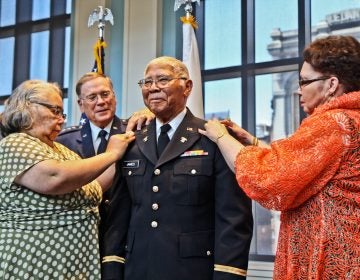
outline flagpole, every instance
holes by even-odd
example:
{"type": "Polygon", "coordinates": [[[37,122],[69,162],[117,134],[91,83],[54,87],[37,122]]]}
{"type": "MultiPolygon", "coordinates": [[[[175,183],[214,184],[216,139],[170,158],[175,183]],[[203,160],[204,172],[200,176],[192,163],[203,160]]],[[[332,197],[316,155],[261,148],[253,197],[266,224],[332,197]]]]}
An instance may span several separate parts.
{"type": "Polygon", "coordinates": [[[187,67],[189,71],[190,78],[193,82],[193,88],[191,93],[187,101],[187,106],[192,112],[196,116],[200,118],[204,118],[204,111],[202,91],[202,87],[201,74],[199,54],[197,42],[195,34],[194,29],[198,27],[197,23],[194,16],[192,14],[193,9],[192,6],[192,2],[197,2],[200,6],[200,0],[175,0],[175,4],[174,8],[175,12],[181,5],[185,4],[185,16],[180,18],[183,23],[183,62],[187,67]]]}
{"type": "MultiPolygon", "coordinates": [[[[94,46],[94,59],[95,57],[94,65],[91,72],[96,72],[100,74],[105,74],[105,65],[104,61],[105,55],[105,49],[107,45],[104,39],[104,30],[106,26],[106,22],[109,21],[112,25],[114,24],[113,20],[113,16],[111,10],[107,8],[103,8],[102,6],[99,6],[91,12],[88,19],[88,28],[94,25],[95,22],[98,22],[98,38],[94,46]]],[[[85,125],[88,120],[87,116],[82,112],[79,123],[81,126],[85,125]]]]}
{"type": "Polygon", "coordinates": [[[98,8],[94,9],[92,13],[89,16],[88,23],[88,27],[91,27],[98,20],[98,28],[99,34],[98,39],[94,47],[94,55],[95,59],[94,66],[91,72],[97,72],[101,74],[105,74],[105,68],[104,61],[105,53],[104,49],[108,46],[104,40],[104,29],[108,20],[113,26],[113,16],[111,10],[107,8],[103,8],[102,6],[98,6],[98,8]]]}

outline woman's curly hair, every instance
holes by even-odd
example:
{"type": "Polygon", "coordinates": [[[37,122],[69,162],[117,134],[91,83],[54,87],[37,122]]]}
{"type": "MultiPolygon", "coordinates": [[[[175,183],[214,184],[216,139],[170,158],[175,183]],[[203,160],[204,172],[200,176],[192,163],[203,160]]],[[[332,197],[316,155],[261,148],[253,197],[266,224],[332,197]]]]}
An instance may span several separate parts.
{"type": "Polygon", "coordinates": [[[330,36],[321,38],[314,41],[307,47],[305,49],[303,53],[304,61],[308,63],[317,71],[330,76],[336,76],[344,87],[346,93],[360,90],[360,42],[351,36],[330,36]]]}

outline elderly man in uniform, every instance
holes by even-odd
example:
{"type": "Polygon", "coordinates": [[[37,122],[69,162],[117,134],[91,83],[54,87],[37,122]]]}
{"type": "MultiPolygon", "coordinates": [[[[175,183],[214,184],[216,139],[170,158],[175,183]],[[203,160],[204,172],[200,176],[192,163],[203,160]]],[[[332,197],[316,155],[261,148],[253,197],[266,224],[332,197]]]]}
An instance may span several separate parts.
{"type": "Polygon", "coordinates": [[[195,117],[186,106],[187,99],[191,92],[193,84],[186,67],[181,61],[171,57],[161,57],[150,61],[145,70],[145,78],[139,81],[145,105],[154,113],[156,118],[143,130],[136,132],[136,141],[130,144],[126,153],[118,164],[119,184],[119,193],[110,208],[111,225],[105,231],[104,246],[105,250],[102,262],[102,279],[149,280],[233,280],[246,278],[253,223],[251,205],[251,201],[238,186],[233,173],[228,167],[216,144],[198,133],[198,128],[203,128],[205,121],[195,117]]]}
{"type": "MultiPolygon", "coordinates": [[[[76,91],[78,98],[78,103],[81,111],[85,116],[81,121],[81,125],[66,128],[57,136],[56,141],[64,145],[79,155],[83,158],[88,158],[105,151],[109,137],[114,134],[121,134],[128,130],[140,129],[143,123],[147,123],[154,118],[153,114],[148,110],[142,110],[134,113],[130,119],[120,119],[115,115],[116,107],[116,97],[113,88],[112,80],[107,76],[94,72],[89,72],[82,76],[77,83],[76,87],[76,91]]],[[[111,201],[112,193],[116,190],[110,189],[103,194],[103,199],[100,208],[100,213],[102,220],[100,227],[100,238],[102,235],[102,228],[105,222],[107,209],[111,201]]]]}

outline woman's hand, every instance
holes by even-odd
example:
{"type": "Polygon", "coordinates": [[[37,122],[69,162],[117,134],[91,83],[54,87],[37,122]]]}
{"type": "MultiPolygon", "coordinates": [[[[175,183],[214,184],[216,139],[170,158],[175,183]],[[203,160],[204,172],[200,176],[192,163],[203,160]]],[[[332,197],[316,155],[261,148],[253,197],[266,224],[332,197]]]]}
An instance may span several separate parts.
{"type": "Polygon", "coordinates": [[[205,123],[204,128],[205,126],[205,130],[200,129],[198,130],[200,134],[202,134],[206,136],[211,140],[216,143],[218,142],[218,140],[227,134],[229,134],[225,126],[217,120],[215,118],[214,120],[210,120],[205,123]]]}
{"type": "Polygon", "coordinates": [[[125,152],[128,146],[128,144],[135,140],[135,135],[133,131],[128,131],[127,133],[121,134],[112,135],[109,139],[107,147],[106,152],[110,152],[115,154],[117,159],[121,159],[125,152]]]}
{"type": "Polygon", "coordinates": [[[249,145],[254,145],[254,136],[252,135],[244,129],[240,127],[240,126],[233,122],[229,119],[225,120],[222,120],[221,123],[225,125],[230,131],[231,135],[232,135],[241,143],[246,146],[249,145]]]}

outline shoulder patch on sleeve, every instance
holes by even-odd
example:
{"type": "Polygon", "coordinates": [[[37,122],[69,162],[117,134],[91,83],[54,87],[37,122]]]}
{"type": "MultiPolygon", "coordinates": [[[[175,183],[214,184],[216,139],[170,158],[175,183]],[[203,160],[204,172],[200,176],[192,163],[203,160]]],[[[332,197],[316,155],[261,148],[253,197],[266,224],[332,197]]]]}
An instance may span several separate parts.
{"type": "Polygon", "coordinates": [[[73,126],[65,128],[64,129],[60,131],[59,136],[62,135],[63,135],[77,131],[81,130],[82,126],[80,125],[76,125],[78,126],[73,126]]]}

